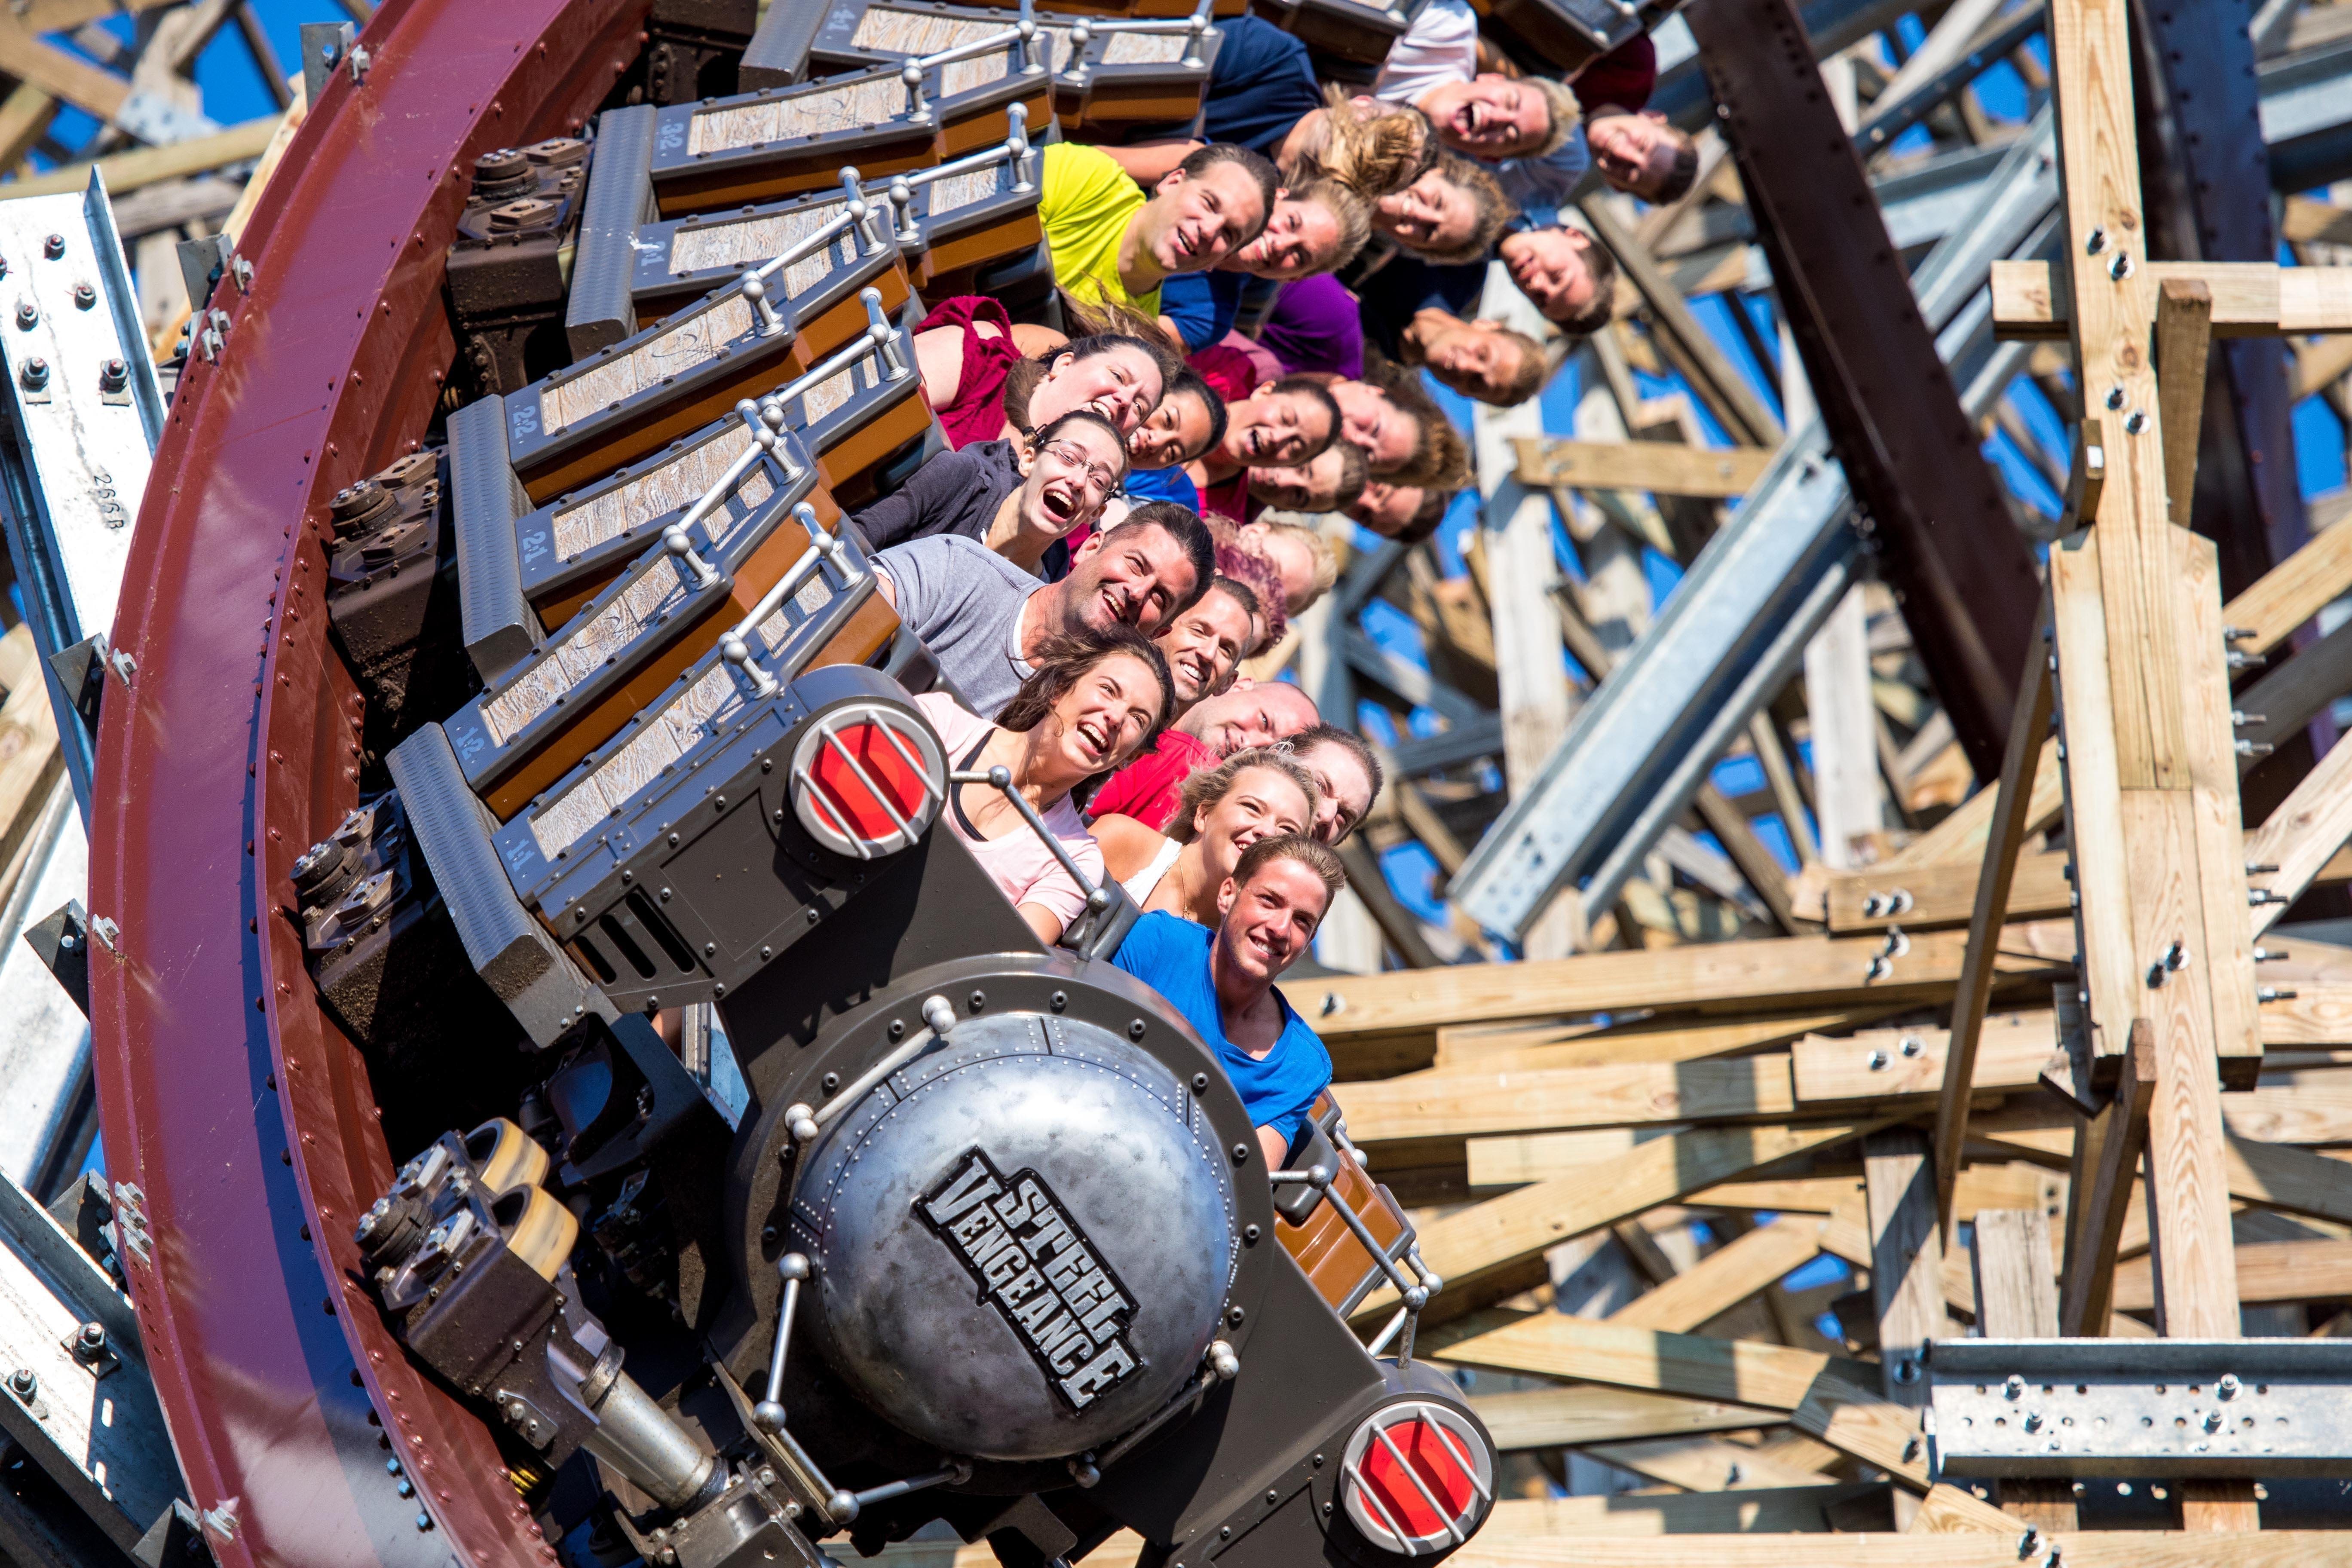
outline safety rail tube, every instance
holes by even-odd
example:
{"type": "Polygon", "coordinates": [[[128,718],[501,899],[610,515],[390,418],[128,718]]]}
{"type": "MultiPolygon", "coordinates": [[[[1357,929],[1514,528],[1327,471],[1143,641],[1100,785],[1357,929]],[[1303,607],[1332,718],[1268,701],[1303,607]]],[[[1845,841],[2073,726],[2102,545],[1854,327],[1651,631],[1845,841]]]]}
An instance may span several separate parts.
{"type": "Polygon", "coordinates": [[[950,784],[987,784],[998,789],[1014,805],[1029,827],[1039,837],[1061,867],[1086,893],[1088,911],[1098,913],[1108,905],[1109,896],[1105,889],[1093,883],[1082,871],[1061,841],[1046,827],[1040,814],[1012,783],[1010,770],[1000,764],[982,772],[957,772],[949,773],[950,784]]]}

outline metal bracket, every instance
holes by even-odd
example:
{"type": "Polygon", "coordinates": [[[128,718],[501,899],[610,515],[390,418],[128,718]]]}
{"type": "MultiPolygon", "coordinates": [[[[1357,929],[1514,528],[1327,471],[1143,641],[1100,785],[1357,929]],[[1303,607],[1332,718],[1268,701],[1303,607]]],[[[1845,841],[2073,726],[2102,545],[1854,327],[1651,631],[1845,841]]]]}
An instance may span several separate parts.
{"type": "Polygon", "coordinates": [[[89,1016],[88,970],[89,918],[79,900],[70,900],[25,932],[25,940],[85,1016],[89,1016]]]}
{"type": "Polygon", "coordinates": [[[1928,1356],[1930,1467],[1940,1475],[1979,1477],[2084,1476],[2279,1477],[2346,1473],[2352,1453],[2352,1342],[2329,1340],[1966,1340],[1934,1341],[1928,1356]]]}
{"type": "Polygon", "coordinates": [[[365,50],[354,47],[358,30],[349,21],[331,23],[306,23],[299,29],[307,104],[315,108],[330,77],[337,67],[350,58],[355,85],[365,75],[365,50]]]}

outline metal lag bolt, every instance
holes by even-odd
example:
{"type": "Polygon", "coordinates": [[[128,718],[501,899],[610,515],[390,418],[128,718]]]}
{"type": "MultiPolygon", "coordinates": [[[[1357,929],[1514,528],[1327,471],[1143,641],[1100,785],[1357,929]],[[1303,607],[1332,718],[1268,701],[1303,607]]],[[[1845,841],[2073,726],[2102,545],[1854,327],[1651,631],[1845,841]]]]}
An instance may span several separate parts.
{"type": "Polygon", "coordinates": [[[2147,984],[2150,989],[2161,988],[2168,975],[2181,969],[2186,962],[2184,943],[2176,940],[2147,972],[2147,984]]]}

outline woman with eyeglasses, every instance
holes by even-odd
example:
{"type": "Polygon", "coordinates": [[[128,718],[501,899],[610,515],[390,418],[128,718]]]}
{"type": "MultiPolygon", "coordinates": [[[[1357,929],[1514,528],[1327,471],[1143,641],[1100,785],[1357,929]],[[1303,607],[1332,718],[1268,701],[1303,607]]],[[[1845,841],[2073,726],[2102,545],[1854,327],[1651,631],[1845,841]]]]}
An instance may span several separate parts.
{"type": "Polygon", "coordinates": [[[1016,437],[975,444],[934,458],[921,466],[904,486],[852,518],[872,551],[940,534],[959,534],[976,540],[1016,564],[1034,572],[1048,547],[1074,530],[1094,522],[1127,472],[1126,448],[1119,428],[1101,414],[1082,407],[1065,414],[1030,437],[1016,437]]]}

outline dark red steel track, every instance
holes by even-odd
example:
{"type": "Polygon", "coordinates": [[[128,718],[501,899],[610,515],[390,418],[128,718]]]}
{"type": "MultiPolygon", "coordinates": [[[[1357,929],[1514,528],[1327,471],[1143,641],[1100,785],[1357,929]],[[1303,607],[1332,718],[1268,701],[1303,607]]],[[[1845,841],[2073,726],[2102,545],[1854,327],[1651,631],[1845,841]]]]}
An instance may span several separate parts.
{"type": "Polygon", "coordinates": [[[104,698],[91,837],[90,910],[120,923],[119,956],[100,951],[89,988],[106,1162],[126,1205],[142,1209],[152,1246],[124,1259],[174,1447],[222,1564],[511,1564],[551,1563],[482,1424],[412,1370],[354,1280],[353,1218],[393,1173],[360,1057],[318,1010],[290,906],[289,864],[356,802],[356,695],[324,636],[322,532],[329,496],[417,446],[454,352],[442,297],[443,262],[478,153],[578,130],[638,48],[645,0],[387,0],[362,37],[373,58],[363,83],[338,71],[268,186],[241,247],[257,268],[249,298],[226,284],[213,303],[232,316],[220,363],[192,362],[173,405],[133,542],[113,637],[138,670],[104,698]]]}

